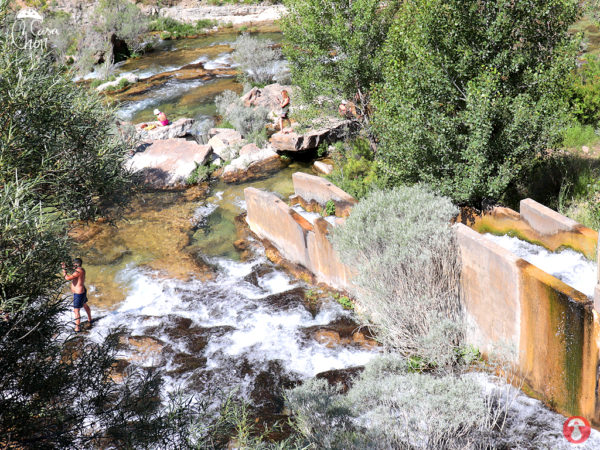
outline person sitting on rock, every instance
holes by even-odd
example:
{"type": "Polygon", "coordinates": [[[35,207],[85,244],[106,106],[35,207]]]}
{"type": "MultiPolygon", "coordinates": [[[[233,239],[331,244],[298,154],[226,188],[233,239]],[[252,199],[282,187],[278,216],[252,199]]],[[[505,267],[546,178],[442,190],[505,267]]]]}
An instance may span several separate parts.
{"type": "Polygon", "coordinates": [[[338,111],[341,116],[347,119],[351,119],[360,118],[360,114],[358,113],[357,108],[355,103],[351,101],[342,100],[338,108],[338,111]]]}
{"type": "Polygon", "coordinates": [[[161,126],[165,126],[169,125],[169,122],[165,113],[160,111],[157,109],[154,110],[154,115],[158,116],[157,117],[157,119],[161,126]]]}
{"type": "Polygon", "coordinates": [[[279,122],[280,127],[280,131],[285,133],[283,130],[283,123],[284,119],[288,119],[289,110],[290,104],[290,98],[288,93],[287,90],[282,90],[283,91],[281,93],[282,97],[280,101],[280,106],[281,108],[279,122]]]}

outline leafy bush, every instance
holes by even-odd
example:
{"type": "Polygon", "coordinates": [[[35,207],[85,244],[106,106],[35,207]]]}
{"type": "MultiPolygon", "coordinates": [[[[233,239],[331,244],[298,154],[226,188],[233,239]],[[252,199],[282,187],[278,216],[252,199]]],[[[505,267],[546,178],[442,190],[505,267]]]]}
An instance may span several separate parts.
{"type": "Polygon", "coordinates": [[[596,126],[600,120],[600,59],[597,55],[587,54],[581,67],[573,73],[569,90],[570,98],[573,112],[581,123],[596,126]]]}
{"type": "Polygon", "coordinates": [[[501,429],[503,421],[495,409],[496,397],[483,393],[483,388],[471,379],[449,375],[438,377],[420,373],[409,373],[406,361],[392,355],[377,358],[367,364],[364,371],[353,384],[349,391],[344,395],[321,379],[310,380],[295,388],[286,392],[287,403],[293,414],[293,423],[300,434],[306,438],[304,445],[311,444],[321,448],[339,448],[350,449],[383,448],[469,449],[484,448],[491,443],[490,437],[495,429],[501,429]]]}
{"type": "Polygon", "coordinates": [[[363,139],[358,139],[354,141],[346,144],[339,142],[335,144],[333,153],[331,155],[335,162],[334,169],[331,174],[326,177],[334,183],[334,184],[354,197],[359,199],[368,194],[371,190],[384,187],[385,183],[385,179],[382,174],[367,141],[363,139]]]}
{"type": "Polygon", "coordinates": [[[374,124],[379,143],[378,156],[382,169],[397,183],[425,182],[456,202],[480,205],[484,199],[500,199],[510,185],[520,179],[548,149],[560,147],[562,130],[568,119],[568,102],[564,94],[579,46],[567,29],[577,19],[580,9],[578,0],[554,2],[539,0],[527,2],[467,2],[460,0],[412,0],[403,3],[385,46],[384,80],[374,98],[374,124]],[[517,33],[519,44],[514,45],[517,33]]]}
{"type": "MultiPolygon", "coordinates": [[[[143,36],[148,29],[149,19],[136,5],[126,0],[100,0],[95,11],[95,17],[100,19],[95,25],[106,37],[113,33],[126,42],[130,50],[134,52],[139,52],[143,49],[144,43],[143,36]]],[[[116,58],[120,55],[112,55],[116,58]]]]}
{"type": "Polygon", "coordinates": [[[280,50],[273,48],[271,42],[255,38],[246,33],[238,37],[233,45],[234,50],[233,55],[233,59],[240,67],[244,74],[243,77],[248,79],[252,83],[262,85],[268,84],[274,81],[278,73],[278,64],[282,57],[280,50]]]}
{"type": "Polygon", "coordinates": [[[338,293],[334,293],[333,297],[344,309],[353,310],[354,306],[351,300],[347,296],[341,295],[338,293]]]}
{"type": "Polygon", "coordinates": [[[324,211],[323,212],[325,216],[335,215],[336,209],[335,202],[332,200],[328,200],[325,205],[324,211]]]}
{"type": "Polygon", "coordinates": [[[265,108],[259,107],[253,108],[244,106],[242,101],[235,92],[229,90],[224,92],[215,99],[218,113],[238,131],[245,138],[251,142],[255,142],[259,145],[264,143],[263,139],[266,139],[265,128],[267,121],[268,112],[265,108]]]}
{"type": "Polygon", "coordinates": [[[214,168],[211,166],[202,165],[198,165],[194,171],[190,174],[186,180],[186,185],[191,185],[206,181],[208,180],[214,168]]]}
{"type": "Polygon", "coordinates": [[[388,191],[373,191],[357,204],[343,226],[333,228],[332,243],[344,263],[357,269],[355,297],[365,311],[363,318],[374,330],[379,340],[388,347],[406,356],[416,355],[423,358],[439,368],[450,367],[457,363],[455,351],[461,344],[463,335],[462,309],[458,294],[460,266],[457,247],[449,222],[459,211],[447,198],[436,196],[423,186],[402,187],[388,191]]]}
{"type": "MultiPolygon", "coordinates": [[[[6,127],[0,131],[0,311],[0,435],[4,445],[21,448],[111,447],[127,448],[156,446],[166,448],[172,447],[172,417],[182,413],[177,410],[162,410],[160,376],[149,371],[137,370],[132,366],[118,385],[112,378],[119,337],[113,331],[98,343],[71,337],[61,278],[56,276],[60,262],[69,260],[68,226],[76,218],[91,220],[117,207],[118,194],[131,188],[130,178],[123,168],[123,159],[128,147],[113,131],[114,116],[94,94],[79,88],[59,73],[48,55],[24,46],[0,33],[0,99],[6,115],[6,127]]],[[[0,17],[4,7],[0,3],[0,17]]]]}
{"type": "Polygon", "coordinates": [[[286,40],[283,51],[289,61],[293,82],[301,87],[302,95],[311,100],[323,95],[337,98],[353,98],[357,91],[366,95],[371,86],[382,79],[382,61],[379,57],[390,26],[400,3],[396,0],[384,2],[377,0],[289,0],[284,3],[290,12],[282,20],[282,27],[286,40]]]}

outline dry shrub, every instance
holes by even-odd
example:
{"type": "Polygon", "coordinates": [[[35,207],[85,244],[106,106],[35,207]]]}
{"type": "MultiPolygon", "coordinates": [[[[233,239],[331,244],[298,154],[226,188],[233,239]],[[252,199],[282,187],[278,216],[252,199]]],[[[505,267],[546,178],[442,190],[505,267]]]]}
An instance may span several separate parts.
{"type": "Polygon", "coordinates": [[[401,186],[392,190],[372,192],[356,205],[344,226],[335,228],[332,235],[332,241],[343,262],[349,266],[358,268],[355,296],[365,311],[363,319],[374,328],[380,341],[388,347],[404,355],[422,358],[430,365],[437,367],[454,366],[463,335],[463,317],[459,294],[460,261],[450,221],[459,211],[447,198],[437,196],[419,184],[412,187],[401,186]]]}

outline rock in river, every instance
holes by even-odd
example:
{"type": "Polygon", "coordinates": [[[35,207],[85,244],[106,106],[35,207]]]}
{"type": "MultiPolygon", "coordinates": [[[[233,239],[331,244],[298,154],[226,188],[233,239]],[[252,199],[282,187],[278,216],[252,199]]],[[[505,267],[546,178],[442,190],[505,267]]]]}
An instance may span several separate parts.
{"type": "Polygon", "coordinates": [[[279,170],[286,166],[277,153],[269,149],[264,149],[257,152],[247,153],[233,160],[225,169],[221,177],[226,183],[235,183],[244,182],[249,180],[261,178],[272,172],[279,170]]]}
{"type": "Polygon", "coordinates": [[[147,142],[138,148],[138,152],[126,163],[128,168],[143,175],[145,183],[155,188],[173,187],[184,184],[186,179],[198,165],[204,164],[210,154],[210,147],[206,145],[200,145],[195,142],[182,139],[167,139],[147,142]]]}
{"type": "Polygon", "coordinates": [[[158,126],[150,130],[146,127],[142,128],[143,124],[139,124],[135,125],[136,133],[138,140],[161,140],[177,138],[181,138],[186,136],[192,134],[192,130],[196,122],[195,119],[189,118],[181,118],[166,126],[158,126]]]}
{"type": "Polygon", "coordinates": [[[325,142],[333,142],[339,140],[353,129],[355,122],[348,120],[344,120],[331,118],[324,123],[319,124],[319,128],[311,129],[302,134],[300,134],[294,131],[286,133],[278,132],[271,137],[270,142],[273,148],[278,151],[303,151],[315,149],[325,142]]]}

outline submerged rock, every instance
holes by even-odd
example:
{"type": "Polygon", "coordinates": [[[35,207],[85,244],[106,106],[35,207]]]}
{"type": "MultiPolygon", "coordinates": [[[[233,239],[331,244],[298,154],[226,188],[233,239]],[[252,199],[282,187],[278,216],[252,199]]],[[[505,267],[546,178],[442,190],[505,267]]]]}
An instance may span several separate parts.
{"type": "Polygon", "coordinates": [[[264,149],[257,152],[247,153],[233,160],[224,170],[221,177],[226,183],[237,183],[255,179],[263,178],[273,172],[281,169],[287,165],[277,153],[269,149],[264,149]]]}
{"type": "Polygon", "coordinates": [[[354,381],[365,368],[361,366],[353,367],[342,369],[331,370],[319,373],[314,377],[318,379],[325,379],[332,386],[337,386],[341,389],[341,393],[346,393],[351,388],[354,381]]]}
{"type": "Polygon", "coordinates": [[[326,175],[330,175],[333,171],[333,166],[329,164],[325,163],[321,161],[315,161],[313,165],[313,169],[318,173],[326,175]]]}
{"type": "Polygon", "coordinates": [[[206,162],[211,150],[208,145],[200,145],[193,141],[178,138],[152,141],[139,146],[142,150],[135,154],[127,163],[128,168],[142,175],[146,184],[156,188],[173,187],[185,184],[185,181],[198,165],[202,165],[206,162]]]}
{"type": "MultiPolygon", "coordinates": [[[[148,127],[142,127],[148,124],[135,124],[136,136],[138,140],[154,141],[155,140],[163,140],[177,138],[182,138],[192,133],[196,120],[191,118],[181,118],[166,126],[158,126],[152,129],[148,130],[148,127]]],[[[156,124],[156,122],[150,122],[150,124],[156,124]]]]}

